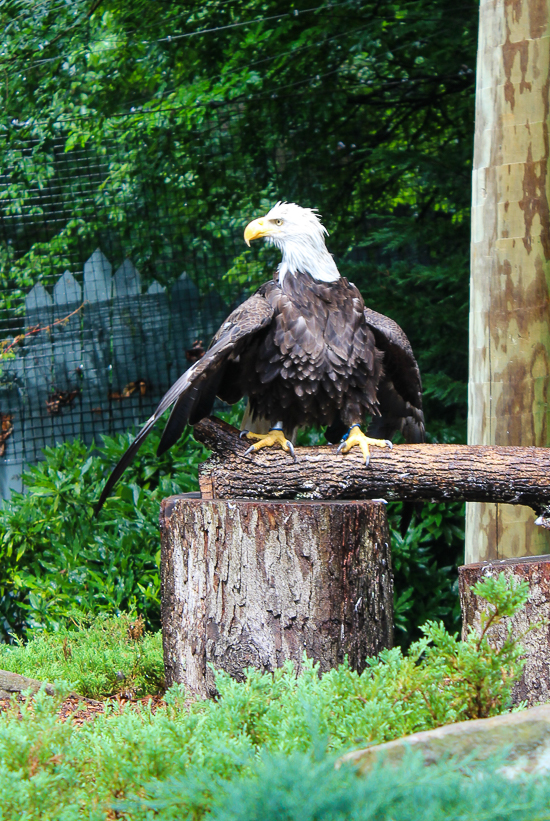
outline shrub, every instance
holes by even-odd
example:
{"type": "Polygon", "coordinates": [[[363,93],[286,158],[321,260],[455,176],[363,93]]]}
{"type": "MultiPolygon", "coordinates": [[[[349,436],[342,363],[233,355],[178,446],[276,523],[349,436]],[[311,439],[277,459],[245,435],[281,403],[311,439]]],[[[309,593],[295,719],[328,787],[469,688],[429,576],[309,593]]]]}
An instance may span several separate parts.
{"type": "Polygon", "coordinates": [[[13,645],[0,645],[0,668],[48,682],[63,680],[69,683],[72,690],[84,696],[98,699],[113,695],[121,691],[137,696],[156,693],[164,690],[164,672],[161,633],[152,634],[145,632],[142,618],[131,618],[126,614],[109,618],[102,613],[86,622],[77,621],[69,627],[62,626],[55,632],[42,631],[32,635],[26,645],[20,641],[13,645]]]}
{"type": "MultiPolygon", "coordinates": [[[[503,577],[479,584],[475,592],[486,597],[492,611],[481,628],[461,644],[439,625],[427,625],[424,638],[404,656],[399,648],[380,655],[360,676],[344,665],[321,676],[310,662],[298,677],[290,664],[271,675],[249,670],[245,682],[237,683],[224,673],[217,676],[218,700],[189,703],[182,689],[174,686],[166,695],[166,707],[153,714],[149,708],[113,710],[77,730],[71,722],[59,723],[55,710],[70,686],[57,684],[58,695],[52,699],[41,692],[34,701],[0,715],[0,818],[102,819],[118,812],[128,819],[244,819],[365,819],[413,821],[421,805],[424,818],[467,821],[483,817],[524,821],[544,818],[550,794],[548,784],[534,781],[508,783],[493,769],[476,767],[468,779],[468,763],[447,761],[428,771],[414,758],[396,770],[381,768],[359,780],[347,766],[334,771],[335,756],[351,748],[387,740],[457,719],[501,712],[506,708],[511,686],[520,668],[520,647],[511,639],[497,651],[487,638],[491,623],[518,610],[527,596],[526,585],[508,584],[503,577]]],[[[12,654],[21,673],[63,670],[74,677],[77,658],[87,658],[87,649],[75,649],[85,638],[77,632],[51,637],[36,635],[25,648],[4,647],[2,662],[12,654]],[[64,668],[61,656],[65,638],[74,649],[64,668]]],[[[134,649],[124,633],[126,622],[119,620],[117,629],[104,623],[91,627],[90,648],[99,641],[98,667],[101,674],[101,657],[114,658],[114,652],[129,643],[129,659],[134,649]]],[[[160,656],[160,646],[151,644],[149,657],[160,656]]]]}
{"type": "Polygon", "coordinates": [[[161,498],[197,489],[197,468],[208,452],[192,437],[189,428],[175,447],[160,459],[156,455],[160,432],[151,434],[98,518],[94,518],[93,509],[108,474],[132,440],[132,434],[105,437],[101,448],[87,447],[78,440],[45,450],[45,460],[24,473],[25,494],[16,493],[0,508],[0,627],[6,640],[9,634],[22,634],[30,628],[55,630],[70,622],[75,612],[82,618],[103,612],[115,614],[125,611],[136,611],[143,614],[149,627],[160,625],[158,512],[161,498]]]}
{"type": "MultiPolygon", "coordinates": [[[[499,650],[490,642],[490,627],[504,617],[513,614],[525,603],[528,593],[527,583],[508,582],[503,574],[497,579],[486,579],[473,589],[489,602],[491,614],[484,618],[481,634],[472,630],[464,643],[447,632],[442,623],[428,622],[423,628],[424,636],[404,654],[399,647],[381,652],[361,675],[351,670],[347,663],[319,677],[317,667],[306,659],[301,675],[296,676],[291,662],[269,675],[250,668],[244,683],[238,683],[226,673],[217,672],[218,703],[199,703],[192,709],[200,716],[203,730],[210,726],[220,737],[244,730],[254,746],[270,745],[279,750],[308,749],[314,731],[327,738],[330,748],[381,741],[466,718],[480,718],[500,712],[508,706],[511,689],[522,668],[520,645],[510,636],[499,650]]],[[[56,633],[37,633],[24,645],[0,647],[0,667],[47,681],[66,679],[81,694],[102,698],[124,687],[140,693],[157,691],[162,681],[162,653],[160,636],[141,635],[141,619],[133,624],[128,616],[108,619],[103,616],[69,630],[61,627],[56,633]]]]}
{"type": "MultiPolygon", "coordinates": [[[[102,447],[86,446],[78,440],[44,450],[45,460],[24,473],[26,493],[15,493],[0,509],[0,641],[38,629],[56,630],[72,624],[71,618],[76,614],[77,621],[99,613],[118,614],[127,611],[142,613],[150,630],[160,627],[160,615],[158,510],[162,497],[198,489],[197,467],[209,454],[187,428],[179,442],[159,459],[156,455],[162,424],[151,433],[97,520],[93,516],[93,508],[106,478],[134,436],[130,433],[103,438],[102,447]]],[[[426,504],[403,538],[399,532],[401,503],[390,505],[389,517],[394,565],[397,641],[404,649],[420,635],[420,625],[429,619],[442,619],[447,629],[457,629],[459,618],[456,571],[454,566],[462,549],[463,534],[459,526],[461,506],[426,504]]],[[[299,434],[299,444],[312,445],[325,442],[321,432],[314,430],[299,434]]],[[[243,403],[220,415],[238,426],[243,403]]]]}
{"type": "Polygon", "coordinates": [[[153,799],[119,806],[149,808],[158,811],[158,818],[200,818],[206,816],[214,821],[263,821],[270,818],[280,821],[417,821],[421,818],[431,821],[478,821],[482,818],[494,821],[542,821],[548,818],[548,803],[550,799],[550,783],[531,779],[518,783],[506,779],[498,770],[498,760],[473,767],[460,762],[444,761],[435,766],[425,767],[421,756],[411,754],[398,768],[380,766],[366,777],[358,777],[350,766],[335,769],[333,757],[311,753],[288,756],[263,756],[244,777],[215,785],[190,784],[188,779],[174,779],[159,785],[153,799]]]}

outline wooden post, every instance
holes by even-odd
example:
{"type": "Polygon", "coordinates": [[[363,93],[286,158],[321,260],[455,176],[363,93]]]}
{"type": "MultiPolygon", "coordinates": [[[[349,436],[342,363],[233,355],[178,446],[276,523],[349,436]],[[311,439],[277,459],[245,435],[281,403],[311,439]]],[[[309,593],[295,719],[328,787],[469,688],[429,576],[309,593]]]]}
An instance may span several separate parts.
{"type": "Polygon", "coordinates": [[[459,569],[459,584],[463,623],[463,638],[471,626],[479,627],[480,614],[488,608],[487,603],[473,594],[471,587],[487,576],[495,576],[502,572],[508,577],[514,576],[518,580],[528,580],[530,591],[526,606],[511,619],[507,618],[491,629],[491,639],[498,647],[506,639],[510,626],[514,636],[522,638],[526,661],[524,672],[514,688],[512,696],[515,705],[525,700],[529,706],[550,701],[550,645],[548,639],[550,612],[550,555],[471,564],[459,569]],[[539,627],[528,632],[535,624],[539,627]]]}
{"type": "Polygon", "coordinates": [[[214,677],[209,662],[240,680],[247,666],[270,672],[291,659],[300,670],[304,652],[325,671],[343,662],[347,654],[352,669],[363,671],[368,657],[393,644],[393,587],[388,529],[384,503],[376,502],[207,500],[177,496],[163,501],[160,521],[162,538],[161,589],[164,653],[167,684],[180,682],[202,698],[215,693],[214,677]]]}
{"type": "MultiPolygon", "coordinates": [[[[476,117],[473,174],[470,337],[469,444],[540,446],[550,445],[550,315],[549,311],[550,251],[549,190],[550,0],[481,0],[477,72],[476,117]]],[[[530,510],[507,505],[468,504],[466,524],[466,562],[550,552],[549,532],[534,526],[530,510]]]]}

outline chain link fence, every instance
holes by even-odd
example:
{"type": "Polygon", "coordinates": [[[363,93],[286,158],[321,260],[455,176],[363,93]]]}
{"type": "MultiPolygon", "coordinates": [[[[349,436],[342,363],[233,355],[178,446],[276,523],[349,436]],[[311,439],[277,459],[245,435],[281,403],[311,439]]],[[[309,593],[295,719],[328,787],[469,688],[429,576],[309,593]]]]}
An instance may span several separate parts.
{"type": "MultiPolygon", "coordinates": [[[[29,137],[22,125],[14,122],[3,149],[8,162],[0,179],[1,252],[0,315],[0,495],[7,497],[11,489],[20,489],[22,468],[39,460],[43,448],[79,436],[87,443],[140,424],[150,415],[164,392],[201,352],[232,307],[248,294],[255,275],[262,282],[268,275],[256,252],[246,256],[242,236],[243,224],[255,215],[264,195],[273,199],[283,177],[287,199],[297,190],[297,144],[285,151],[275,144],[251,153],[260,113],[245,115],[236,105],[207,109],[191,124],[181,111],[122,116],[99,138],[72,140],[63,123],[49,124],[43,135],[29,137]]],[[[267,105],[262,120],[268,129],[270,114],[267,105]]]]}

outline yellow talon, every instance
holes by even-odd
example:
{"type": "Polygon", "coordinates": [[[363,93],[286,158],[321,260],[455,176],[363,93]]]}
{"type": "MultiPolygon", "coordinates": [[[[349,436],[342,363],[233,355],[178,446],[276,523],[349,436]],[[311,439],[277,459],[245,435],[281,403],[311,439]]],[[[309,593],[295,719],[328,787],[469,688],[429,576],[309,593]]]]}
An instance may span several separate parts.
{"type": "Polygon", "coordinates": [[[247,439],[257,439],[257,442],[249,447],[244,455],[257,451],[263,448],[279,445],[284,451],[290,453],[296,462],[293,444],[286,438],[283,430],[275,429],[266,434],[259,434],[248,431],[245,435],[247,439]]]}
{"type": "Polygon", "coordinates": [[[382,440],[369,438],[363,433],[358,425],[354,425],[341,443],[338,448],[337,453],[348,453],[352,447],[359,446],[364,457],[366,466],[369,464],[370,458],[369,446],[386,447],[392,449],[394,445],[388,440],[382,440]]]}

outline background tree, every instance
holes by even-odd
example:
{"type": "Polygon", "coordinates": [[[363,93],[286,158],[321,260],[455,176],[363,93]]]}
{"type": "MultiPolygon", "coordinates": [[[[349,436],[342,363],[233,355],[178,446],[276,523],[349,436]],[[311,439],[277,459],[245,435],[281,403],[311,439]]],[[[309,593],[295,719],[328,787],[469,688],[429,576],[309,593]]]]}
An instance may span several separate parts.
{"type": "MultiPolygon", "coordinates": [[[[270,251],[243,249],[242,224],[279,197],[318,207],[331,233],[329,244],[343,272],[361,288],[368,305],[395,318],[409,335],[422,367],[429,436],[435,441],[465,441],[466,410],[468,238],[477,3],[467,0],[459,6],[445,0],[342,2],[329,3],[219,2],[180,4],[174,0],[74,2],[14,0],[1,7],[4,32],[0,94],[4,102],[0,123],[0,149],[6,174],[0,181],[0,214],[2,221],[0,325],[13,332],[22,322],[22,295],[37,279],[47,283],[67,267],[77,275],[83,262],[99,242],[115,266],[127,255],[138,265],[146,284],[153,277],[169,286],[185,268],[206,298],[216,292],[230,304],[265,280],[270,251]]],[[[401,593],[396,612],[404,629],[425,621],[426,612],[452,620],[458,599],[449,596],[463,544],[461,507],[424,506],[424,514],[403,540],[394,532],[395,558],[401,593]]]]}

